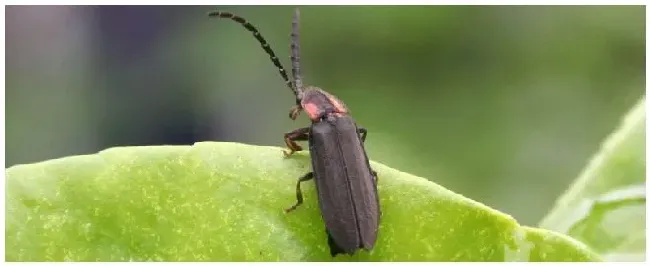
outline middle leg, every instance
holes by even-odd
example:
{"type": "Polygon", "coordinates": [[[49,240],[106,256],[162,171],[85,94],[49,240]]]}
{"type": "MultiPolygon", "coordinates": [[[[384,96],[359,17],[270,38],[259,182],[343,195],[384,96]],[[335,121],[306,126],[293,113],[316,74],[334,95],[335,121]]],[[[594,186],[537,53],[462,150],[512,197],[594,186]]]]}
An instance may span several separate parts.
{"type": "Polygon", "coordinates": [[[309,180],[313,178],[313,172],[310,172],[300,178],[299,179],[296,185],[296,194],[297,202],[292,206],[286,209],[285,210],[286,213],[290,212],[294,210],[300,205],[303,203],[303,199],[302,192],[300,186],[301,182],[304,182],[309,180]]]}

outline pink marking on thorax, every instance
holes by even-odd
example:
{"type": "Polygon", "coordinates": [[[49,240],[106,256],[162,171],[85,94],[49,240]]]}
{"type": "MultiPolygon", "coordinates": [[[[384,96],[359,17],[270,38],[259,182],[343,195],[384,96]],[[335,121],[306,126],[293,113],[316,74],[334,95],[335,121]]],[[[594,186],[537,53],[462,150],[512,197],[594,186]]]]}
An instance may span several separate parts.
{"type": "Polygon", "coordinates": [[[320,110],[317,105],[316,105],[312,103],[307,103],[303,105],[303,108],[310,118],[311,120],[315,121],[319,119],[320,111],[320,110]]]}
{"type": "Polygon", "coordinates": [[[328,99],[330,102],[335,108],[338,113],[346,114],[348,111],[340,102],[339,100],[334,97],[332,97],[328,96],[328,99]]]}

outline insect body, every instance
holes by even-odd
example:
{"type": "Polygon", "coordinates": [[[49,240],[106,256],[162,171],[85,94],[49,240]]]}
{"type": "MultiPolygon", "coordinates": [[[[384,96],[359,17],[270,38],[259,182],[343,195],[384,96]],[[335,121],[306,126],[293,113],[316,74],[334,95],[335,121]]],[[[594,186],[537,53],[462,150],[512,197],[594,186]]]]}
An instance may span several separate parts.
{"type": "Polygon", "coordinates": [[[208,15],[215,17],[229,18],[241,24],[252,33],[269,55],[289,88],[293,91],[296,97],[296,104],[289,113],[289,117],[294,121],[303,110],[309,117],[312,125],[285,133],[284,138],[289,151],[283,151],[287,157],[303,149],[295,141],[308,141],[312,164],[312,171],[299,178],[296,187],[297,203],[284,211],[291,212],[304,202],[300,184],[311,179],[315,180],[321,214],[326,226],[331,256],[343,253],[353,254],[359,249],[372,250],[377,238],[380,216],[380,208],[377,190],[377,174],[370,166],[364,146],[367,130],[358,126],[350,115],[345,104],[334,96],[319,88],[311,86],[303,87],[299,63],[299,35],[298,31],[299,13],[297,8],[292,23],[292,33],[291,56],[293,80],[289,80],[285,70],[273,51],[255,27],[242,18],[231,13],[218,11],[212,12],[208,15]]]}

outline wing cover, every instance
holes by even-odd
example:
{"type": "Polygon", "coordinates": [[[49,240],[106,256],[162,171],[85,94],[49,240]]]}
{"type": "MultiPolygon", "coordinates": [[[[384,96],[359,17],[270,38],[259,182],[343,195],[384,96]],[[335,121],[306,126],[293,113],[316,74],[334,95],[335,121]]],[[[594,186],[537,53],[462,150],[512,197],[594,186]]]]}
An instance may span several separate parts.
{"type": "Polygon", "coordinates": [[[340,248],[349,253],[353,252],[358,248],[371,249],[376,239],[379,220],[379,208],[375,181],[372,175],[364,149],[354,121],[349,117],[333,117],[313,124],[309,135],[312,143],[310,147],[313,169],[319,196],[319,203],[323,217],[331,237],[340,248]]]}

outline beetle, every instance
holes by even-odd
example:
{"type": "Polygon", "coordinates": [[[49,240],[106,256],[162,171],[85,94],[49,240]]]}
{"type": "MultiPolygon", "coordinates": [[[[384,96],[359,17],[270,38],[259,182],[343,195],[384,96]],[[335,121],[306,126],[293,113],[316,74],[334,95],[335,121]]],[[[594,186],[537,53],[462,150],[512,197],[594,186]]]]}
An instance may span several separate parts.
{"type": "Polygon", "coordinates": [[[300,183],[313,179],[315,181],[321,215],[325,223],[331,255],[346,254],[352,255],[359,249],[371,250],[377,239],[381,213],[377,187],[378,175],[371,167],[364,145],[368,130],[356,124],[345,104],[335,96],[315,86],[303,86],[300,67],[299,24],[300,9],[296,8],[292,20],[291,45],[292,81],[288,76],[285,69],[270,46],[254,26],[241,17],[229,12],[215,11],[209,13],[209,17],[227,18],[239,23],[253,34],[279,71],[286,84],[293,92],[296,98],[296,105],[290,109],[289,116],[294,121],[303,110],[311,121],[310,126],[296,129],[284,134],[284,139],[289,151],[283,150],[285,158],[303,149],[296,141],[308,141],[312,167],[312,171],[299,178],[296,184],[296,203],[285,210],[286,214],[293,211],[304,202],[300,183]]]}

